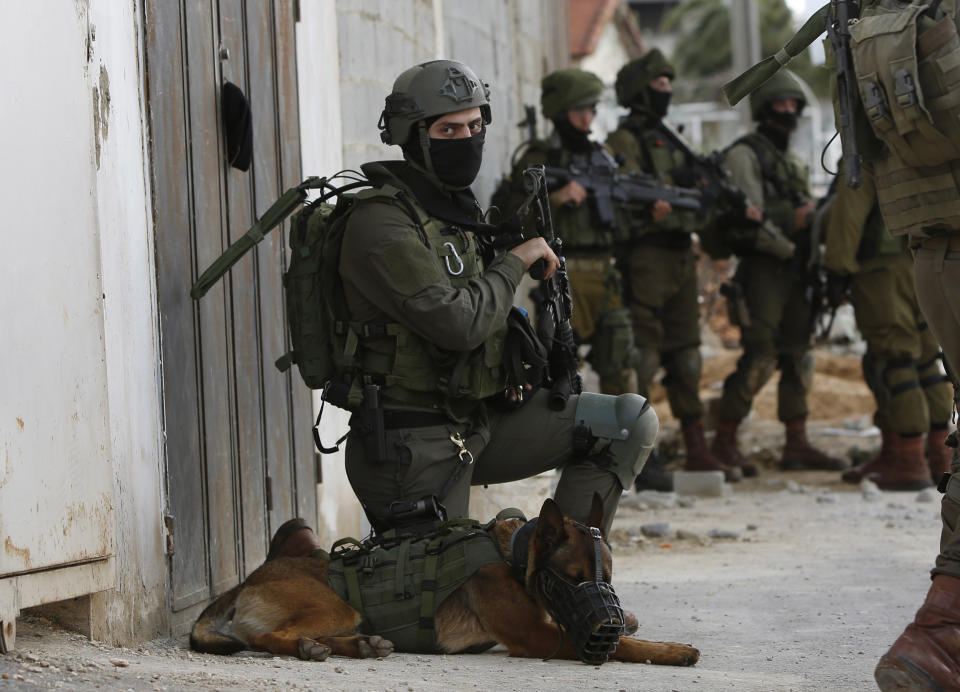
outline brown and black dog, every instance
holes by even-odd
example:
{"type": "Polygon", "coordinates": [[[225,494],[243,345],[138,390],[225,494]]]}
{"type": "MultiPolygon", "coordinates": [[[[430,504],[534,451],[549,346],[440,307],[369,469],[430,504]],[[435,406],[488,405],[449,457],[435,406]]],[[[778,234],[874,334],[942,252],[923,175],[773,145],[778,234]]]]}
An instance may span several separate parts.
{"type": "MultiPolygon", "coordinates": [[[[248,648],[310,660],[323,660],[331,654],[362,658],[386,656],[393,651],[393,644],[382,636],[359,634],[358,629],[363,617],[328,586],[328,561],[314,557],[281,557],[267,560],[241,584],[208,605],[192,628],[190,642],[193,649],[201,652],[227,654],[248,648]]],[[[483,566],[437,608],[435,620],[438,647],[446,653],[455,653],[499,643],[507,648],[511,656],[525,657],[578,659],[568,639],[548,615],[538,597],[515,578],[507,561],[483,566]]],[[[546,565],[575,583],[585,581],[594,573],[595,541],[561,513],[554,501],[547,498],[529,542],[528,578],[536,565],[546,565]]],[[[621,635],[614,656],[616,660],[678,666],[694,665],[700,652],[691,646],[670,642],[651,642],[621,635]]],[[[523,522],[517,518],[497,521],[490,531],[506,559],[511,556],[511,535],[523,522]]],[[[604,580],[609,582],[612,562],[609,548],[603,540],[602,569],[604,580]]],[[[602,505],[596,497],[588,525],[602,528],[602,505]]]]}

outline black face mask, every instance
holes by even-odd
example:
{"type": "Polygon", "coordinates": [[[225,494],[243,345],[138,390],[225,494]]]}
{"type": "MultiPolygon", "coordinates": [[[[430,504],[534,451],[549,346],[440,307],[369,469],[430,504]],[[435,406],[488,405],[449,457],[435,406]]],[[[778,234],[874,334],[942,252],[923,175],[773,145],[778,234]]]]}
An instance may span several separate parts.
{"type": "Polygon", "coordinates": [[[655,89],[647,85],[646,89],[648,102],[651,109],[655,114],[661,118],[666,117],[673,92],[666,92],[655,89]]]}
{"type": "Polygon", "coordinates": [[[569,120],[567,116],[563,114],[552,119],[556,131],[565,147],[575,151],[585,150],[590,149],[589,130],[585,132],[575,127],[569,120]]]}
{"type": "Polygon", "coordinates": [[[776,126],[788,132],[794,131],[797,127],[799,114],[794,112],[781,112],[771,110],[768,115],[768,119],[776,126]]]}
{"type": "Polygon", "coordinates": [[[430,154],[433,170],[437,178],[444,184],[455,189],[468,187],[474,182],[480,170],[485,136],[485,128],[478,134],[468,138],[448,139],[442,139],[430,138],[430,154]]]}

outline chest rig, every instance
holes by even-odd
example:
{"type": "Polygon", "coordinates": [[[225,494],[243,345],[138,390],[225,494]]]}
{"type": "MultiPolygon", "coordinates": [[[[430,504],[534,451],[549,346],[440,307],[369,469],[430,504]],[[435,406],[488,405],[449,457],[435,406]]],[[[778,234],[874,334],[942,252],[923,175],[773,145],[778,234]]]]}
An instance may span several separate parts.
{"type": "MultiPolygon", "coordinates": [[[[384,397],[401,403],[441,406],[448,399],[481,399],[501,391],[504,386],[502,363],[506,326],[494,332],[483,344],[470,352],[453,352],[442,349],[398,323],[392,322],[351,323],[345,351],[354,363],[354,385],[380,384],[384,397]]],[[[454,288],[463,288],[484,273],[483,259],[474,233],[431,216],[409,195],[404,195],[390,184],[358,193],[358,205],[369,199],[399,205],[398,196],[405,196],[403,207],[417,226],[422,242],[430,249],[454,288]]],[[[398,257],[397,262],[403,263],[404,257],[398,257]]]]}
{"type": "Polygon", "coordinates": [[[795,241],[796,231],[794,217],[794,209],[805,204],[808,198],[807,182],[809,173],[808,168],[792,157],[779,150],[762,134],[753,132],[737,140],[730,148],[739,144],[748,146],[754,153],[758,159],[763,179],[764,192],[763,207],[765,217],[781,229],[788,238],[795,241]]]}

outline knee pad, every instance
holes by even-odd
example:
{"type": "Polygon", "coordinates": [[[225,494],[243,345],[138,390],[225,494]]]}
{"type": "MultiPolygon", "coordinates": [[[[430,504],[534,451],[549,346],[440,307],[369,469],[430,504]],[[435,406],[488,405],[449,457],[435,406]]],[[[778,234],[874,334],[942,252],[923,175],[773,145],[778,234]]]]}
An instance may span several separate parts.
{"type": "Polygon", "coordinates": [[[745,377],[744,379],[747,390],[751,398],[759,392],[771,377],[776,369],[777,365],[777,359],[772,355],[758,355],[750,356],[744,355],[746,361],[744,371],[745,377]]]}
{"type": "Polygon", "coordinates": [[[580,395],[575,412],[576,428],[586,428],[593,437],[599,438],[593,445],[593,449],[585,458],[608,470],[617,477],[623,488],[629,488],[642,469],[655,443],[659,427],[658,417],[645,398],[636,394],[606,395],[585,392],[580,395]]]}
{"type": "Polygon", "coordinates": [[[786,354],[779,359],[779,365],[783,376],[796,379],[807,392],[812,388],[815,369],[815,362],[813,354],[810,350],[802,353],[792,354],[786,354]]]}
{"type": "Polygon", "coordinates": [[[648,347],[639,346],[634,349],[632,366],[636,370],[638,385],[641,391],[647,389],[653,380],[656,373],[660,365],[660,353],[656,350],[648,347]]]}
{"type": "Polygon", "coordinates": [[[595,334],[592,339],[592,345],[587,359],[595,371],[602,377],[616,376],[633,365],[631,361],[636,358],[636,353],[631,314],[627,308],[621,308],[605,313],[601,318],[595,334]]]}
{"type": "Polygon", "coordinates": [[[666,363],[667,375],[665,381],[672,380],[677,380],[688,383],[696,390],[698,390],[702,369],[702,358],[698,347],[692,347],[673,352],[666,363]]]}

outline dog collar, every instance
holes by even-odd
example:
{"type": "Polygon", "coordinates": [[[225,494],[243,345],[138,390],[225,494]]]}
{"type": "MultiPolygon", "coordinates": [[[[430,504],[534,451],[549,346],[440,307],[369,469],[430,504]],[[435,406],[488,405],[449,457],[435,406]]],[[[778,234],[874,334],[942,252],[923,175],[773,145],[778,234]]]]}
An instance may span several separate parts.
{"type": "Polygon", "coordinates": [[[521,584],[525,584],[526,573],[529,557],[529,547],[531,536],[537,525],[538,518],[534,518],[516,529],[512,533],[510,541],[510,557],[511,569],[514,576],[521,584]]]}

